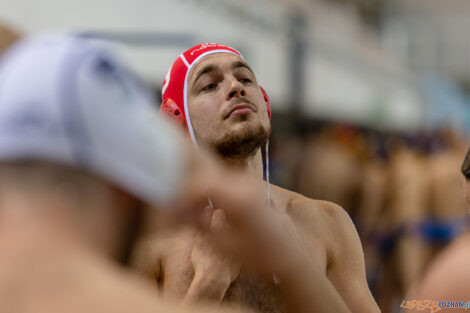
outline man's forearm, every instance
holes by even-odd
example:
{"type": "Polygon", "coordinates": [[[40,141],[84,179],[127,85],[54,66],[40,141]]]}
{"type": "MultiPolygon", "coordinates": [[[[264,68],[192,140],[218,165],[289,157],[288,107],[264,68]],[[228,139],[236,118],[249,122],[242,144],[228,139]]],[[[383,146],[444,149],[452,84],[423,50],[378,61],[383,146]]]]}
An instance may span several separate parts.
{"type": "Polygon", "coordinates": [[[222,281],[216,277],[210,277],[202,275],[195,274],[192,282],[182,302],[186,304],[194,302],[213,302],[220,303],[223,299],[228,288],[230,284],[230,281],[222,281]]]}
{"type": "Polygon", "coordinates": [[[279,287],[285,300],[288,304],[291,311],[298,313],[310,313],[315,312],[330,313],[352,313],[350,311],[334,287],[324,274],[315,269],[312,263],[306,261],[279,273],[280,283],[279,287]]]}

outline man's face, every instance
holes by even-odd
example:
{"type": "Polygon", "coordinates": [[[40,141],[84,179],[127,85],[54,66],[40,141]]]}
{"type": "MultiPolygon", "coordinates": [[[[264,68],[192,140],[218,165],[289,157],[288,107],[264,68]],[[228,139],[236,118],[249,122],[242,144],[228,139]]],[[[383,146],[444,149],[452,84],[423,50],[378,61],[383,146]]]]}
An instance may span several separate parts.
{"type": "Polygon", "coordinates": [[[188,78],[188,107],[191,120],[198,143],[203,143],[215,148],[221,155],[229,157],[245,157],[255,153],[257,149],[265,143],[269,137],[270,129],[270,124],[264,99],[254,74],[246,62],[236,55],[229,53],[217,53],[204,57],[191,71],[188,78]]]}

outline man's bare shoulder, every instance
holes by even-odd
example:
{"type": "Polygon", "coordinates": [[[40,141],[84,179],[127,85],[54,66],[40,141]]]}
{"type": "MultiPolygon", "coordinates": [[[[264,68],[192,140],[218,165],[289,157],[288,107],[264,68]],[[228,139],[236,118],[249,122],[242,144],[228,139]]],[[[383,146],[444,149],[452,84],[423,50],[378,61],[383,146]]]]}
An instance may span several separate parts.
{"type": "Polygon", "coordinates": [[[328,253],[328,258],[331,265],[338,259],[348,255],[354,255],[358,257],[363,257],[360,240],[355,227],[348,213],[340,206],[334,203],[327,201],[312,199],[291,191],[277,187],[275,189],[277,193],[283,194],[286,201],[286,213],[291,217],[293,221],[302,231],[311,235],[318,240],[323,243],[328,253]]]}
{"type": "Polygon", "coordinates": [[[131,261],[132,266],[138,270],[142,274],[151,278],[156,278],[153,276],[158,275],[160,266],[163,258],[167,255],[171,254],[173,250],[184,248],[190,244],[190,239],[192,236],[190,232],[186,230],[179,230],[174,232],[162,233],[157,233],[141,238],[137,244],[132,256],[131,261]]]}
{"type": "Polygon", "coordinates": [[[279,187],[273,185],[273,191],[279,195],[285,205],[286,211],[293,219],[316,225],[331,226],[337,227],[343,225],[347,225],[352,223],[350,218],[346,211],[340,206],[334,203],[328,201],[312,199],[295,192],[279,187]]]}

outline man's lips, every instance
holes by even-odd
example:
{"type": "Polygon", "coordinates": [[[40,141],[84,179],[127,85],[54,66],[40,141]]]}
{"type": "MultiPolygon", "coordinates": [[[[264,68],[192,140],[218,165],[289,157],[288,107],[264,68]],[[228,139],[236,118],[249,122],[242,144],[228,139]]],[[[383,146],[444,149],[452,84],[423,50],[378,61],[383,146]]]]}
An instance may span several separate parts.
{"type": "Polygon", "coordinates": [[[233,106],[226,115],[225,119],[226,119],[239,115],[248,114],[256,111],[249,105],[247,104],[239,104],[234,106],[233,106]]]}

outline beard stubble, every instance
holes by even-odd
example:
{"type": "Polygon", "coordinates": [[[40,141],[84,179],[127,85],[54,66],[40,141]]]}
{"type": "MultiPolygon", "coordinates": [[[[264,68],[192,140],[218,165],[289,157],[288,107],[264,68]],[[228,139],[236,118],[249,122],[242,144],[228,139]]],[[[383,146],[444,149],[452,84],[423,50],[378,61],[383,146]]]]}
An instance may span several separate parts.
{"type": "Polygon", "coordinates": [[[210,144],[218,154],[225,158],[236,159],[244,159],[252,156],[256,154],[258,148],[263,147],[268,141],[270,134],[270,128],[264,128],[260,122],[256,125],[251,127],[247,127],[241,130],[230,132],[221,139],[212,141],[210,144]]]}

